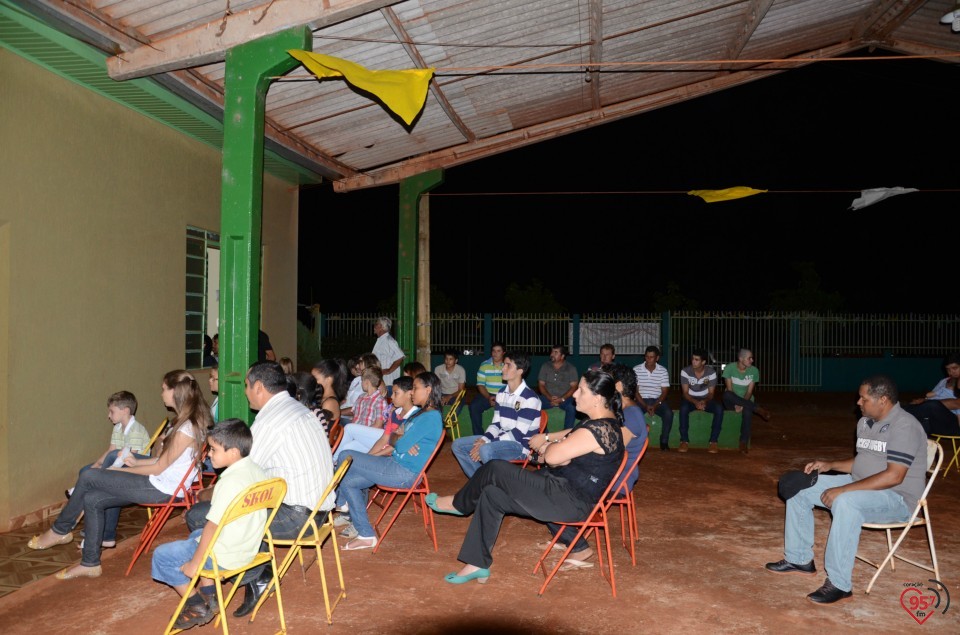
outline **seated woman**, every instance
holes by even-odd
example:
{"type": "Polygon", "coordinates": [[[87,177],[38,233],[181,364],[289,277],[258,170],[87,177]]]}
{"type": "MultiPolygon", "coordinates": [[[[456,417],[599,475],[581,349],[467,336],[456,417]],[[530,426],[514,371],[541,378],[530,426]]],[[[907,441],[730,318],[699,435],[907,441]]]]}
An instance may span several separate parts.
{"type": "Polygon", "coordinates": [[[382,427],[372,427],[359,424],[347,424],[344,429],[344,435],[336,452],[333,456],[334,461],[338,460],[341,453],[348,450],[354,450],[380,456],[386,456],[392,454],[393,447],[390,443],[391,435],[396,432],[405,420],[420,409],[412,404],[412,396],[413,378],[404,376],[395,380],[393,384],[393,398],[392,407],[385,413],[382,427]]]}
{"type": "Polygon", "coordinates": [[[127,467],[85,471],[79,477],[71,497],[50,530],[29,540],[27,547],[42,550],[72,542],[73,538],[71,531],[83,511],[85,526],[85,540],[80,564],[60,572],[55,576],[61,580],[82,577],[97,577],[101,576],[100,555],[106,509],[138,503],[165,503],[170,499],[189,468],[193,472],[186,482],[191,482],[197,472],[196,457],[205,442],[206,431],[212,423],[210,409],[194,377],[186,371],[176,370],[164,375],[161,395],[165,406],[176,412],[176,418],[169,426],[158,455],[154,458],[126,457],[125,462],[127,467]]]}
{"type": "Polygon", "coordinates": [[[421,409],[405,420],[402,435],[395,441],[391,438],[389,455],[377,456],[354,450],[348,450],[339,455],[341,462],[346,457],[352,457],[353,461],[337,490],[337,505],[340,509],[346,504],[357,535],[342,548],[348,550],[371,549],[377,545],[377,535],[367,516],[367,491],[373,484],[402,488],[413,485],[443,434],[443,426],[440,414],[441,391],[439,378],[431,372],[424,372],[412,380],[412,402],[421,409]]]}
{"type": "Polygon", "coordinates": [[[314,413],[324,430],[328,431],[329,423],[323,410],[317,402],[319,398],[322,398],[322,389],[318,384],[315,377],[309,373],[300,371],[287,376],[292,385],[292,393],[290,390],[291,386],[288,386],[288,392],[296,399],[314,413]]]}
{"type": "Polygon", "coordinates": [[[316,364],[311,371],[318,384],[322,389],[322,397],[318,400],[320,407],[328,412],[328,421],[333,424],[340,419],[341,413],[340,404],[346,396],[349,386],[350,380],[345,362],[341,359],[323,359],[316,364]]]}
{"type": "Polygon", "coordinates": [[[958,378],[960,378],[960,353],[951,353],[944,359],[944,366],[947,376],[935,385],[933,389],[922,398],[914,400],[909,404],[903,405],[903,409],[913,415],[921,424],[928,435],[960,436],[960,391],[958,391],[958,378]]]}
{"type": "Polygon", "coordinates": [[[556,433],[538,434],[531,438],[530,444],[546,467],[535,472],[505,461],[492,461],[483,465],[454,496],[428,495],[426,502],[435,512],[473,516],[458,557],[466,565],[457,573],[450,573],[444,578],[448,583],[461,584],[475,579],[482,583],[489,579],[493,547],[504,516],[508,514],[530,518],[543,522],[581,522],[590,513],[619,469],[625,450],[621,427],[623,423],[622,403],[613,376],[603,371],[587,371],[581,379],[574,395],[578,410],[588,416],[571,429],[556,433]]]}

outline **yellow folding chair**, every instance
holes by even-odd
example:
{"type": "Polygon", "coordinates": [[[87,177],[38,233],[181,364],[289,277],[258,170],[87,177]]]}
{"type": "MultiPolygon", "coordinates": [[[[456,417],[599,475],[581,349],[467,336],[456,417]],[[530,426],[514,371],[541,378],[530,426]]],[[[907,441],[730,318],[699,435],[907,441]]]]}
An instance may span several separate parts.
{"type": "Polygon", "coordinates": [[[456,441],[460,436],[458,415],[457,412],[462,402],[466,392],[465,390],[461,390],[457,394],[456,398],[451,402],[450,409],[444,417],[444,426],[450,430],[451,439],[456,441]]]}
{"type": "MultiPolygon", "coordinates": [[[[345,585],[337,541],[335,537],[330,540],[338,575],[340,589],[331,604],[323,560],[320,550],[323,544],[335,531],[332,514],[320,511],[321,506],[339,485],[353,460],[351,456],[346,456],[342,460],[330,483],[325,489],[315,507],[301,529],[296,539],[274,539],[274,545],[290,547],[279,567],[278,579],[282,580],[295,558],[299,558],[304,581],[306,581],[306,571],[302,551],[303,547],[314,547],[322,588],[328,625],[332,625],[332,614],[341,599],[346,597],[345,585]],[[324,515],[323,520],[318,524],[317,515],[324,515]]],[[[252,613],[251,623],[254,619],[269,593],[263,593],[252,613]]]]}
{"type": "Polygon", "coordinates": [[[141,454],[149,456],[156,441],[167,427],[169,419],[165,418],[156,429],[150,439],[146,447],[141,450],[141,454]]]}
{"type": "Polygon", "coordinates": [[[281,478],[275,478],[256,483],[237,494],[226,510],[201,561],[206,563],[208,559],[212,562],[212,568],[208,569],[202,568],[192,577],[165,630],[164,635],[182,632],[174,626],[186,602],[201,577],[214,580],[219,612],[214,627],[219,623],[222,627],[224,635],[228,635],[226,608],[241,584],[233,584],[225,601],[223,596],[222,581],[239,575],[252,568],[269,563],[273,574],[273,587],[276,591],[277,604],[281,629],[278,633],[286,633],[285,621],[278,581],[276,558],[270,526],[285,496],[287,487],[286,482],[281,478]],[[217,561],[214,548],[224,528],[232,522],[249,514],[261,510],[269,510],[264,529],[264,539],[269,549],[265,552],[258,552],[248,564],[232,569],[221,569],[217,561]]]}

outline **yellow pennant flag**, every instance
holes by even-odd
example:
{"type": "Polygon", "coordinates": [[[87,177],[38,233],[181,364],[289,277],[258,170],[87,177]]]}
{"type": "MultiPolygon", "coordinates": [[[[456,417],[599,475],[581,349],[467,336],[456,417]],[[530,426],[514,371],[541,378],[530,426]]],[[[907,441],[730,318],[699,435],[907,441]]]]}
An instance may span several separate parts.
{"type": "Polygon", "coordinates": [[[743,186],[737,186],[719,190],[693,190],[688,192],[688,195],[697,196],[701,197],[705,202],[710,203],[741,198],[767,192],[767,190],[759,190],[743,186]]]}
{"type": "Polygon", "coordinates": [[[302,50],[288,50],[289,54],[300,62],[311,72],[319,78],[334,78],[341,77],[354,86],[378,97],[389,109],[403,120],[409,126],[424,106],[430,81],[435,71],[435,68],[400,70],[378,70],[372,71],[352,62],[334,57],[302,50]]]}

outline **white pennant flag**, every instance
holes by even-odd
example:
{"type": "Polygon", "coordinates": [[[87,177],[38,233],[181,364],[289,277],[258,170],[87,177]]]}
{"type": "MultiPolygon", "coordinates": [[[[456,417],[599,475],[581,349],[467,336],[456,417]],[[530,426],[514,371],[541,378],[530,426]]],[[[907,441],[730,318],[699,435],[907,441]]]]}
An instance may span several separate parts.
{"type": "Polygon", "coordinates": [[[852,206],[848,209],[858,210],[893,196],[920,191],[916,188],[893,187],[891,188],[874,188],[861,191],[861,196],[853,201],[852,206]]]}

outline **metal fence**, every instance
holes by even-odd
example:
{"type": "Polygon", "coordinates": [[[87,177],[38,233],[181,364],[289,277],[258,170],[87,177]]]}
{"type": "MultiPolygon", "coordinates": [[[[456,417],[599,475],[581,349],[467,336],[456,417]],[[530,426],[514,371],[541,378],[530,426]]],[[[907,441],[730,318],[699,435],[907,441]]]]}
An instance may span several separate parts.
{"type": "MultiPolygon", "coordinates": [[[[724,313],[678,312],[659,314],[438,314],[431,316],[431,351],[436,354],[451,348],[467,354],[486,354],[491,341],[503,341],[509,349],[524,351],[530,355],[547,355],[552,345],[564,345],[573,355],[596,356],[602,343],[611,342],[621,356],[640,356],[648,344],[658,345],[663,351],[662,361],[670,371],[672,383],[679,384],[679,373],[695,350],[704,348],[717,367],[736,361],[740,347],[753,351],[765,387],[791,389],[815,388],[821,385],[824,358],[875,358],[882,357],[941,358],[946,352],[960,350],[960,315],[869,315],[853,314],[824,316],[804,313],[724,313]]],[[[375,314],[329,314],[322,316],[319,342],[340,338],[369,339],[375,314]]]]}

